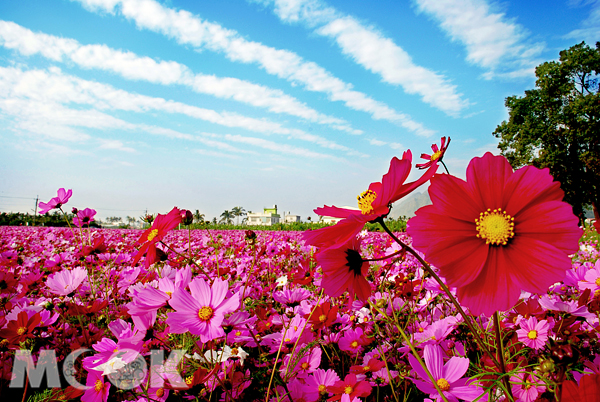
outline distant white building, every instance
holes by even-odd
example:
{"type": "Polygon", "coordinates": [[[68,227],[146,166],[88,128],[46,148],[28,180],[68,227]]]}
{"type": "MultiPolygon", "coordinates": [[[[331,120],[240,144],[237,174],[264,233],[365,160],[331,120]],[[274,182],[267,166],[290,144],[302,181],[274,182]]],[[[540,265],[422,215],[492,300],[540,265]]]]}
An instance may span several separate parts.
{"type": "Polygon", "coordinates": [[[263,213],[257,213],[247,212],[247,225],[261,225],[270,226],[276,224],[280,222],[280,216],[277,212],[277,205],[275,205],[271,208],[264,208],[263,213]]]}
{"type": "Polygon", "coordinates": [[[287,214],[284,213],[284,223],[291,223],[300,222],[301,220],[301,219],[300,215],[292,215],[291,212],[287,212],[289,213],[287,214]]]}

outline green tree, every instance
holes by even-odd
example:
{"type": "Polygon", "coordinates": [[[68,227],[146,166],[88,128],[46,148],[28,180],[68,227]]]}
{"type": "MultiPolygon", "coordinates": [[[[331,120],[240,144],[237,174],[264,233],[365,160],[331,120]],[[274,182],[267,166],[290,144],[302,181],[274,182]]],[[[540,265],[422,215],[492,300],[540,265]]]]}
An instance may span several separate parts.
{"type": "Polygon", "coordinates": [[[197,209],[196,209],[193,215],[194,215],[194,221],[197,223],[202,223],[204,222],[205,214],[199,213],[201,212],[197,209]]]}
{"type": "Polygon", "coordinates": [[[600,99],[598,82],[600,70],[600,42],[596,44],[596,48],[591,48],[583,42],[561,52],[559,61],[546,62],[536,68],[536,88],[525,92],[524,97],[512,96],[507,98],[505,104],[509,111],[509,119],[498,126],[493,134],[500,139],[499,148],[514,168],[531,165],[541,168],[548,168],[565,193],[565,201],[571,204],[576,215],[583,219],[584,206],[592,205],[596,219],[600,219],[598,210],[600,204],[600,99]]]}
{"type": "Polygon", "coordinates": [[[233,219],[234,215],[231,211],[227,210],[225,210],[220,216],[221,218],[219,222],[219,223],[232,224],[233,224],[233,219]]]}
{"type": "Polygon", "coordinates": [[[245,214],[245,212],[246,212],[244,208],[240,206],[239,206],[232,208],[232,211],[231,211],[233,214],[237,219],[237,223],[239,226],[239,217],[245,214]]]}

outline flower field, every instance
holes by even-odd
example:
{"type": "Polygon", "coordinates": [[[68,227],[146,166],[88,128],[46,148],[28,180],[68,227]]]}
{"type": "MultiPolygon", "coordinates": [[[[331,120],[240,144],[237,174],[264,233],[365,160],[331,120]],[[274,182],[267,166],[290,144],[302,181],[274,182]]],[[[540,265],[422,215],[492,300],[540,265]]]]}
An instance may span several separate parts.
{"type": "MultiPolygon", "coordinates": [[[[441,150],[436,147],[420,179],[405,184],[412,165],[410,152],[390,163],[390,171],[359,196],[359,211],[325,206],[318,211],[343,218],[337,225],[306,232],[187,230],[192,213],[175,208],[166,215],[159,214],[146,231],[89,229],[95,210],[74,211],[73,228],[0,227],[0,393],[11,400],[36,401],[72,400],[93,401],[379,401],[600,401],[600,346],[598,339],[600,304],[600,253],[597,240],[581,240],[582,230],[562,198],[562,192],[547,171],[527,167],[513,172],[503,158],[487,154],[469,164],[466,182],[446,174],[435,174],[445,150],[443,141],[441,150]],[[363,232],[365,222],[378,222],[384,227],[390,204],[431,179],[432,205],[420,209],[408,225],[408,233],[363,232]]],[[[64,206],[72,193],[63,189],[48,203],[43,203],[44,212],[64,206]]]]}

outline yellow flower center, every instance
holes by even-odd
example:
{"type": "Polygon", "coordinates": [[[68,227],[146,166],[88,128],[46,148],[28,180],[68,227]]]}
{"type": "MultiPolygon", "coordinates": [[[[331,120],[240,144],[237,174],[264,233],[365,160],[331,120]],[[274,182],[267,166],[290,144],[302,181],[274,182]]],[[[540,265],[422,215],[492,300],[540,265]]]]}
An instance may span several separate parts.
{"type": "Polygon", "coordinates": [[[236,331],[235,335],[237,336],[241,336],[242,332],[238,330],[239,331],[236,331]]]}
{"type": "Polygon", "coordinates": [[[187,376],[185,380],[186,384],[191,385],[193,381],[193,375],[187,376]]]}
{"type": "Polygon", "coordinates": [[[239,351],[237,348],[232,348],[231,351],[231,355],[238,355],[239,351]]]}
{"type": "Polygon", "coordinates": [[[506,245],[508,240],[514,236],[514,218],[509,215],[504,211],[497,209],[492,210],[488,209],[487,211],[480,213],[480,217],[475,220],[476,224],[476,228],[478,232],[477,237],[481,238],[486,240],[486,244],[501,245],[506,245]]]}
{"type": "Polygon", "coordinates": [[[531,330],[530,332],[529,330],[527,337],[528,335],[528,338],[533,340],[536,339],[537,339],[537,331],[535,330],[531,330]]]}
{"type": "Polygon", "coordinates": [[[309,363],[305,362],[304,361],[301,365],[301,368],[304,370],[308,369],[310,367],[309,363]]]}
{"type": "Polygon", "coordinates": [[[27,330],[27,328],[25,327],[19,327],[17,331],[18,336],[19,335],[23,335],[27,330]]]}
{"type": "Polygon", "coordinates": [[[95,392],[99,393],[103,391],[104,386],[103,382],[98,379],[99,380],[96,380],[94,387],[95,392]]]}
{"type": "Polygon", "coordinates": [[[373,211],[372,202],[377,198],[377,194],[371,190],[366,190],[357,197],[358,201],[358,205],[360,209],[362,214],[365,215],[369,214],[373,211]]]}
{"type": "Polygon", "coordinates": [[[442,152],[443,151],[440,150],[436,151],[432,156],[431,154],[431,159],[429,160],[433,161],[438,160],[442,154],[442,152]]]}
{"type": "Polygon", "coordinates": [[[169,297],[171,297],[173,292],[169,291],[165,292],[169,297]]]}
{"type": "Polygon", "coordinates": [[[319,316],[319,321],[321,322],[325,322],[327,318],[326,315],[323,314],[319,316]]]}
{"type": "Polygon", "coordinates": [[[198,312],[198,317],[203,321],[209,321],[213,316],[213,310],[211,307],[207,306],[203,306],[198,312]]]}
{"type": "Polygon", "coordinates": [[[318,390],[320,393],[321,391],[321,393],[326,391],[326,386],[322,384],[320,386],[319,384],[318,390]]]}
{"type": "Polygon", "coordinates": [[[354,391],[353,390],[352,386],[346,386],[344,391],[346,394],[350,394],[354,391]]]}
{"type": "Polygon", "coordinates": [[[366,372],[370,370],[370,366],[366,365],[368,366],[364,366],[363,368],[363,372],[364,371],[366,372]]]}
{"type": "Polygon", "coordinates": [[[447,391],[450,389],[450,385],[446,379],[442,378],[440,378],[440,379],[436,381],[436,383],[441,391],[447,391]]]}
{"type": "Polygon", "coordinates": [[[358,343],[357,341],[353,341],[350,345],[352,348],[356,348],[358,347],[358,343]]]}
{"type": "Polygon", "coordinates": [[[598,286],[600,286],[600,277],[599,277],[595,280],[595,284],[598,286]]]}
{"type": "Polygon", "coordinates": [[[151,241],[152,240],[156,237],[158,233],[158,229],[154,229],[148,234],[147,239],[147,241],[151,241]]]}
{"type": "Polygon", "coordinates": [[[159,398],[162,398],[160,397],[164,396],[164,390],[163,388],[159,388],[156,392],[156,396],[159,398]]]}

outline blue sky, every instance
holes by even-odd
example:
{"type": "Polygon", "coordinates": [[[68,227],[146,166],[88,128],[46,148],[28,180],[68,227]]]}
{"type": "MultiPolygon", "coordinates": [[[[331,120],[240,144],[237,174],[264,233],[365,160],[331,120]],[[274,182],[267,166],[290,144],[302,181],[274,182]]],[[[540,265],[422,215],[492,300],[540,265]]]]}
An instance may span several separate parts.
{"type": "Polygon", "coordinates": [[[509,116],[503,100],[535,86],[534,68],[542,62],[557,59],[559,51],[585,40],[590,46],[600,39],[600,1],[559,1],[413,0],[408,1],[232,0],[210,1],[154,0],[4,0],[0,6],[0,211],[32,211],[36,196],[47,202],[62,187],[74,190],[70,205],[97,209],[99,217],[167,213],[173,206],[200,211],[210,218],[236,206],[255,212],[272,205],[306,219],[317,206],[328,205],[355,205],[357,196],[386,172],[391,158],[411,149],[414,162],[444,135],[453,138],[445,160],[452,174],[463,177],[469,160],[488,151],[497,152],[493,129],[509,116]]]}

